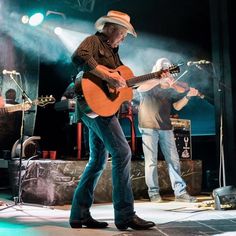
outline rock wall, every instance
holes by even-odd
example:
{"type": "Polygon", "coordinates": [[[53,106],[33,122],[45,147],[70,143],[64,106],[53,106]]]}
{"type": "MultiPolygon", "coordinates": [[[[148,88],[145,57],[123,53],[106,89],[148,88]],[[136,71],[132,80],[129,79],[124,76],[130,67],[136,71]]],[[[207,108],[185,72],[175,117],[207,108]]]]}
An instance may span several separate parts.
{"type": "MultiPolygon", "coordinates": [[[[79,181],[80,177],[88,160],[74,161],[50,160],[36,160],[34,161],[23,161],[21,174],[22,178],[22,198],[24,202],[29,202],[47,205],[57,205],[70,204],[73,196],[74,191],[79,181]]],[[[185,180],[187,184],[189,193],[193,195],[199,194],[201,191],[202,175],[202,162],[199,160],[185,160],[181,162],[181,166],[182,176],[185,180]]],[[[135,200],[148,198],[144,175],[144,160],[131,161],[132,166],[131,173],[132,184],[135,200]]],[[[106,169],[99,180],[95,193],[95,202],[111,202],[112,190],[111,170],[112,168],[111,161],[108,161],[106,169]]],[[[160,188],[162,193],[171,193],[172,191],[169,176],[166,168],[165,161],[158,161],[158,167],[160,188]]],[[[9,174],[13,195],[14,196],[18,195],[19,161],[15,160],[16,161],[9,161],[9,174]]]]}

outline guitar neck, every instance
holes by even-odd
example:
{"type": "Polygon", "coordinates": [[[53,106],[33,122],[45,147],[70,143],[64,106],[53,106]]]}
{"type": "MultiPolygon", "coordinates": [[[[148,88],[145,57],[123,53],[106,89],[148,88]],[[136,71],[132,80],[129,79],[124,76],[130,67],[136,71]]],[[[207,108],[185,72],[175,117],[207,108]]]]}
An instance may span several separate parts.
{"type": "Polygon", "coordinates": [[[151,73],[145,75],[134,77],[126,81],[126,82],[128,86],[128,87],[132,87],[139,83],[150,80],[151,79],[157,78],[159,79],[162,72],[163,71],[159,71],[151,73]]]}
{"type": "MultiPolygon", "coordinates": [[[[30,106],[27,108],[23,106],[27,104],[25,103],[26,104],[22,103],[20,104],[16,104],[9,106],[4,106],[6,107],[0,109],[4,109],[1,111],[10,113],[12,112],[25,110],[25,111],[29,109],[30,107],[30,106]]],[[[36,100],[32,102],[32,104],[36,104],[36,100]]]]}
{"type": "Polygon", "coordinates": [[[18,111],[22,111],[22,110],[26,111],[30,109],[32,105],[37,105],[43,107],[47,105],[47,104],[51,104],[55,103],[55,98],[52,96],[48,96],[44,97],[42,96],[37,99],[36,99],[30,103],[27,102],[19,104],[8,106],[6,106],[2,108],[0,108],[0,114],[13,112],[18,111]]]}
{"type": "Polygon", "coordinates": [[[5,112],[13,112],[22,110],[22,104],[19,104],[15,105],[9,106],[2,108],[4,111],[5,112]]]}

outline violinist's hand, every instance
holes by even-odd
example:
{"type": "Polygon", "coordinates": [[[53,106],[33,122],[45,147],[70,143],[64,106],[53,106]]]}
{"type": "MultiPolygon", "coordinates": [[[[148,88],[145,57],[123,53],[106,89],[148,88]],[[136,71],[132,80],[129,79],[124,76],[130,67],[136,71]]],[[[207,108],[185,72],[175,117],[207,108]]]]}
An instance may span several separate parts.
{"type": "Polygon", "coordinates": [[[173,78],[169,77],[164,77],[166,78],[162,78],[160,81],[161,88],[166,89],[170,88],[172,86],[173,82],[173,78]]]}
{"type": "Polygon", "coordinates": [[[199,95],[199,91],[196,89],[191,87],[190,86],[189,91],[187,94],[188,97],[197,96],[199,95]]]}

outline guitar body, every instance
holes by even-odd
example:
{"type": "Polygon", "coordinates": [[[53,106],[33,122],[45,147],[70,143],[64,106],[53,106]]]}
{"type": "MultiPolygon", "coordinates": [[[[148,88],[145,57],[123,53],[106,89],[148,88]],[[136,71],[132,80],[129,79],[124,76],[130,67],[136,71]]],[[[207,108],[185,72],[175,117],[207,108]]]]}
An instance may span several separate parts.
{"type": "MultiPolygon", "coordinates": [[[[94,75],[89,73],[85,74],[81,81],[81,84],[83,95],[87,104],[92,111],[101,116],[106,116],[104,117],[110,116],[116,113],[119,109],[122,103],[126,101],[131,101],[133,96],[132,88],[128,87],[120,88],[110,88],[107,82],[94,75]]],[[[115,69],[114,71],[118,72],[124,79],[128,80],[133,77],[132,71],[126,66],[122,65],[115,69]]],[[[107,70],[111,70],[108,67],[107,70]]]]}
{"type": "Polygon", "coordinates": [[[171,73],[179,73],[179,66],[172,66],[167,69],[140,76],[135,77],[130,69],[126,66],[122,65],[115,69],[110,69],[104,66],[103,67],[105,70],[119,73],[126,81],[128,87],[120,88],[111,88],[107,82],[96,76],[90,73],[85,73],[83,77],[76,86],[77,87],[77,91],[80,95],[82,92],[84,99],[79,100],[79,107],[82,112],[87,113],[92,111],[101,116],[110,116],[116,113],[120,107],[123,102],[127,101],[131,101],[133,96],[132,87],[133,86],[142,82],[144,82],[154,78],[159,80],[162,73],[168,71],[171,73]]]}

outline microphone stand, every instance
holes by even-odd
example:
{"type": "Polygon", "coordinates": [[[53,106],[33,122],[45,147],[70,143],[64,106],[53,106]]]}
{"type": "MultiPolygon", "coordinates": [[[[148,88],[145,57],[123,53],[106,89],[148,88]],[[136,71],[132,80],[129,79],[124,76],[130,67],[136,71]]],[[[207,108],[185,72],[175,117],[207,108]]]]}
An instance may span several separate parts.
{"type": "MultiPolygon", "coordinates": [[[[21,175],[22,167],[23,149],[24,136],[25,122],[25,111],[23,107],[22,111],[22,115],[20,133],[20,147],[19,164],[19,170],[18,187],[18,197],[14,197],[15,204],[16,203],[22,203],[22,196],[21,198],[22,190],[22,182],[21,175]]],[[[10,74],[10,77],[15,83],[20,90],[22,94],[23,105],[26,102],[30,102],[28,103],[32,104],[32,101],[27,94],[21,87],[18,82],[14,79],[13,74],[10,74]]],[[[21,79],[21,75],[19,73],[19,75],[21,79]]]]}
{"type": "MultiPolygon", "coordinates": [[[[217,76],[215,68],[213,63],[209,61],[203,60],[201,60],[196,63],[197,62],[191,62],[191,61],[187,63],[188,66],[195,65],[198,69],[202,70],[202,67],[197,67],[197,65],[202,64],[211,64],[211,66],[214,78],[217,79],[217,84],[219,95],[219,105],[220,103],[219,110],[219,155],[220,159],[219,176],[219,186],[222,187],[222,183],[224,188],[226,185],[225,168],[224,153],[223,134],[223,100],[222,91],[222,87],[223,85],[225,90],[227,87],[223,84],[218,76],[217,76]]],[[[208,72],[207,72],[208,74],[210,73],[208,72]]]]}
{"type": "MultiPolygon", "coordinates": [[[[214,198],[215,204],[215,210],[220,210],[224,209],[225,206],[228,206],[228,209],[232,209],[235,208],[236,204],[236,188],[232,185],[230,185],[226,186],[226,182],[225,163],[224,151],[223,126],[224,128],[223,121],[224,121],[223,116],[223,105],[222,86],[223,86],[225,91],[227,88],[224,83],[223,84],[219,78],[218,79],[218,83],[219,101],[220,105],[219,110],[219,156],[220,160],[219,169],[219,187],[213,190],[212,194],[214,198]]],[[[213,64],[212,62],[213,75],[214,73],[215,78],[217,78],[215,69],[213,64]]]]}
{"type": "MultiPolygon", "coordinates": [[[[219,187],[222,187],[222,183],[224,188],[226,185],[225,167],[224,152],[223,132],[223,103],[222,88],[221,88],[222,83],[220,79],[218,77],[218,82],[217,87],[218,85],[219,103],[219,141],[219,156],[220,160],[219,171],[219,187]]],[[[213,73],[215,78],[217,78],[215,69],[213,64],[212,63],[212,67],[213,73]]]]}
{"type": "MultiPolygon", "coordinates": [[[[219,112],[219,157],[220,161],[219,166],[219,187],[213,190],[212,194],[215,202],[215,210],[221,210],[221,205],[223,204],[221,196],[224,196],[229,189],[226,185],[225,167],[224,154],[223,132],[223,103],[222,90],[221,86],[222,84],[220,78],[218,78],[218,82],[217,87],[218,85],[219,99],[219,105],[220,103],[219,112]],[[222,185],[223,183],[223,187],[222,185]]],[[[215,78],[217,78],[215,69],[213,65],[212,64],[213,73],[215,78]]]]}
{"type": "MultiPolygon", "coordinates": [[[[22,107],[22,115],[20,133],[20,147],[19,164],[18,187],[18,196],[14,197],[14,204],[12,205],[8,205],[7,207],[0,209],[0,211],[1,211],[8,208],[13,207],[17,205],[23,205],[22,196],[22,173],[21,175],[22,167],[23,149],[24,136],[25,116],[25,112],[24,107],[22,107]]],[[[11,78],[20,90],[22,94],[23,105],[27,102],[31,104],[33,104],[32,100],[30,98],[27,93],[26,93],[15,79],[13,76],[13,74],[17,76],[18,74],[20,78],[21,81],[21,74],[17,72],[11,72],[13,73],[9,73],[10,78],[11,78]]],[[[37,204],[36,204],[31,204],[29,205],[38,206],[37,204]]],[[[31,159],[36,156],[33,156],[31,159]]],[[[42,205],[41,207],[43,207],[42,205]]]]}

